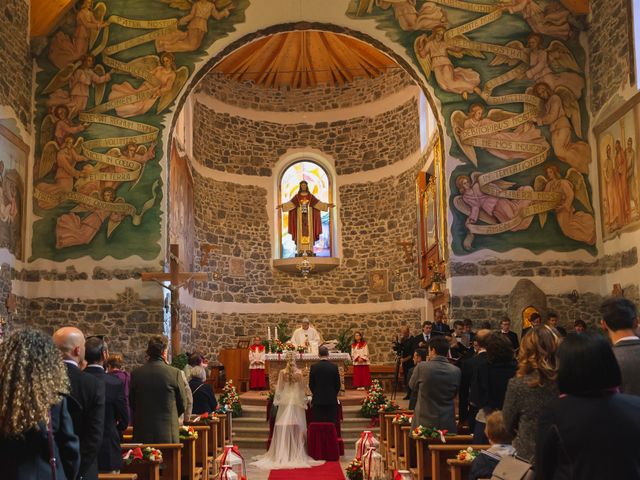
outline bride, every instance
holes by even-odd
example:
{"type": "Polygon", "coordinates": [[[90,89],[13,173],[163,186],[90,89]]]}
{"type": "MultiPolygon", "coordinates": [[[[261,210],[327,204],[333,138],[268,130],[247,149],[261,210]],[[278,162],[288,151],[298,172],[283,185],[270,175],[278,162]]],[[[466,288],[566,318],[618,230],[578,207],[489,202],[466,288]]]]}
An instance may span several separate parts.
{"type": "Polygon", "coordinates": [[[308,456],[306,450],[306,433],[307,429],[305,412],[307,405],[304,380],[302,373],[296,366],[294,352],[288,352],[286,358],[287,363],[285,368],[279,372],[277,385],[273,404],[278,408],[270,447],[266,454],[258,457],[252,465],[262,469],[280,469],[307,468],[323,464],[323,461],[317,461],[308,456]]]}

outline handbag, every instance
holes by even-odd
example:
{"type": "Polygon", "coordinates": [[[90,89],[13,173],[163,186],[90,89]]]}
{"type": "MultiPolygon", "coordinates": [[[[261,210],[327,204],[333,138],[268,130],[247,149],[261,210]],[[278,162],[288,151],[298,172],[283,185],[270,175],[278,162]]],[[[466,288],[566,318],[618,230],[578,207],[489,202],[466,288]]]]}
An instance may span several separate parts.
{"type": "Polygon", "coordinates": [[[503,457],[496,466],[490,480],[534,480],[535,476],[532,465],[524,460],[515,456],[508,455],[503,457]]]}
{"type": "Polygon", "coordinates": [[[47,432],[49,451],[49,463],[51,468],[52,476],[52,480],[57,480],[57,463],[55,455],[53,434],[52,429],[52,421],[51,410],[49,410],[48,415],[47,432]]]}

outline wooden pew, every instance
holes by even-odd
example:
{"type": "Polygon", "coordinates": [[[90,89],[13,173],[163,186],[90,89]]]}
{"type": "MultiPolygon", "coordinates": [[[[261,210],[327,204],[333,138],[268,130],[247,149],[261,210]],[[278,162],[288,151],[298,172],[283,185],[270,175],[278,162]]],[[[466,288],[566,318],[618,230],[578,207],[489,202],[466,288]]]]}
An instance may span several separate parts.
{"type": "Polygon", "coordinates": [[[202,474],[202,468],[196,467],[196,441],[194,438],[180,439],[183,448],[181,458],[181,462],[182,478],[188,480],[201,480],[202,474]]]}
{"type": "Polygon", "coordinates": [[[386,413],[379,413],[379,443],[380,441],[379,452],[383,456],[383,460],[386,460],[387,437],[387,433],[385,417],[386,413]]]}
{"type": "Polygon", "coordinates": [[[405,443],[403,435],[402,425],[396,423],[392,423],[394,440],[395,452],[394,462],[396,469],[401,470],[406,470],[406,462],[405,458],[406,454],[405,449],[405,443]]]}
{"type": "Polygon", "coordinates": [[[462,461],[455,459],[447,459],[447,463],[449,467],[449,472],[451,480],[465,480],[469,478],[469,474],[471,462],[466,461],[462,461]]]}
{"type": "Polygon", "coordinates": [[[116,475],[100,474],[98,475],[99,480],[160,480],[160,463],[144,462],[146,463],[134,463],[130,465],[122,465],[120,477],[116,475]]]}
{"type": "MultiPolygon", "coordinates": [[[[441,439],[415,439],[416,445],[416,468],[417,472],[416,479],[421,480],[432,478],[431,454],[429,450],[429,445],[442,445],[441,439]]],[[[471,444],[472,439],[472,435],[446,435],[446,445],[452,444],[465,446],[458,449],[465,448],[471,444]]],[[[433,480],[439,480],[436,476],[433,480]]]]}
{"type": "MultiPolygon", "coordinates": [[[[451,479],[449,466],[447,460],[455,458],[460,450],[468,448],[470,445],[459,444],[450,444],[432,444],[428,446],[431,453],[431,473],[432,479],[443,480],[449,480],[451,479]]],[[[488,449],[491,445],[474,445],[473,448],[479,450],[488,449]]]]}
{"type": "MultiPolygon", "coordinates": [[[[130,473],[110,474],[102,473],[98,475],[98,480],[138,480],[139,476],[135,473],[130,473]]],[[[143,477],[140,477],[140,480],[143,480],[143,477]]]]}
{"type": "Polygon", "coordinates": [[[395,450],[396,450],[395,441],[393,418],[395,417],[395,413],[393,414],[384,414],[387,435],[386,438],[386,452],[387,468],[392,471],[396,469],[395,459],[396,461],[395,450]]]}
{"type": "Polygon", "coordinates": [[[182,478],[181,452],[183,448],[183,443],[177,443],[175,444],[145,444],[142,446],[147,446],[158,449],[162,452],[163,463],[163,467],[161,470],[161,480],[178,480],[182,478]]]}
{"type": "Polygon", "coordinates": [[[195,445],[196,455],[196,461],[195,459],[196,467],[202,468],[202,480],[209,480],[209,469],[210,465],[208,444],[209,442],[209,433],[211,429],[211,425],[204,425],[200,424],[198,425],[192,425],[192,427],[198,434],[198,438],[195,445]]]}
{"type": "Polygon", "coordinates": [[[411,435],[412,428],[409,426],[401,426],[402,434],[402,438],[404,443],[403,447],[404,455],[404,469],[410,471],[415,478],[417,475],[417,464],[416,445],[416,441],[411,435]]]}

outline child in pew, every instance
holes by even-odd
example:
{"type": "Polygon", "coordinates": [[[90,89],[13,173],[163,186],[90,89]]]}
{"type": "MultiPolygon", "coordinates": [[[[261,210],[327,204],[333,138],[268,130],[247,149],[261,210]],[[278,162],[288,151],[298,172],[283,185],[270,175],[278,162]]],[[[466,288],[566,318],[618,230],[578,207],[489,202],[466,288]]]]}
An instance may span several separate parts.
{"type": "Polygon", "coordinates": [[[503,456],[515,454],[515,450],[511,443],[513,438],[508,432],[505,427],[501,411],[495,411],[487,417],[485,432],[491,446],[489,449],[481,451],[479,455],[472,462],[469,475],[469,480],[487,479],[491,478],[494,470],[503,456]]]}

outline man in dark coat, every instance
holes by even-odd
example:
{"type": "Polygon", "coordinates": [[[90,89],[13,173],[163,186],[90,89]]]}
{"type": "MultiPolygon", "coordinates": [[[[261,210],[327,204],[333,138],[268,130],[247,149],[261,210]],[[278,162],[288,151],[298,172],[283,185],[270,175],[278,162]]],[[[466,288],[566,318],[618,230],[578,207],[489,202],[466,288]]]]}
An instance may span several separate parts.
{"type": "Polygon", "coordinates": [[[162,335],[155,335],[149,341],[147,350],[148,362],[131,373],[130,399],[134,420],[134,442],[149,443],[179,443],[179,427],[178,418],[185,410],[185,394],[181,371],[167,364],[167,355],[168,339],[162,335]]]}
{"type": "Polygon", "coordinates": [[[488,368],[485,338],[492,332],[487,329],[480,329],[475,336],[475,343],[477,347],[476,354],[472,357],[463,362],[459,399],[459,417],[461,422],[467,421],[472,431],[475,425],[475,417],[480,407],[486,404],[488,400],[488,393],[486,390],[488,383],[488,368]]]}
{"type": "Polygon", "coordinates": [[[406,391],[406,395],[404,399],[410,399],[411,392],[409,386],[409,373],[414,366],[413,359],[413,354],[416,347],[414,337],[411,336],[409,327],[405,325],[400,327],[400,337],[397,341],[397,352],[400,357],[400,360],[402,365],[403,377],[403,381],[406,391]]]}
{"type": "Polygon", "coordinates": [[[337,366],[329,361],[328,357],[329,353],[327,347],[320,347],[319,350],[320,361],[311,366],[309,377],[309,387],[312,393],[312,413],[314,422],[328,422],[337,424],[338,410],[338,402],[337,397],[340,391],[341,385],[339,371],[337,366]]]}
{"type": "Polygon", "coordinates": [[[500,323],[500,333],[507,338],[511,344],[514,352],[517,352],[519,348],[519,341],[518,336],[515,332],[511,331],[511,320],[507,317],[503,317],[500,323]]]}
{"type": "Polygon", "coordinates": [[[460,386],[461,373],[459,368],[451,364],[446,357],[449,350],[449,344],[443,336],[433,337],[429,344],[429,361],[419,363],[414,369],[410,381],[411,390],[418,390],[418,397],[412,421],[412,428],[422,425],[455,433],[456,429],[455,411],[454,402],[460,386]]]}
{"type": "Polygon", "coordinates": [[[86,480],[98,480],[98,454],[103,438],[105,407],[105,389],[104,384],[92,376],[80,370],[79,365],[84,361],[85,351],[85,339],[83,334],[79,329],[72,327],[63,327],[54,333],[53,340],[62,353],[69,377],[71,389],[68,401],[68,406],[76,434],[79,438],[81,459],[79,479],[86,480]]]}
{"type": "Polygon", "coordinates": [[[107,343],[99,337],[88,337],[86,344],[85,358],[88,364],[84,372],[92,375],[105,385],[105,414],[103,440],[98,455],[98,471],[107,473],[120,471],[122,465],[122,454],[120,444],[123,434],[128,425],[129,419],[123,382],[116,377],[106,374],[103,366],[108,357],[107,343]]]}

